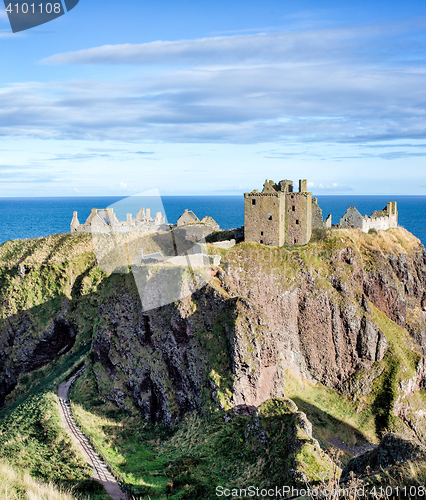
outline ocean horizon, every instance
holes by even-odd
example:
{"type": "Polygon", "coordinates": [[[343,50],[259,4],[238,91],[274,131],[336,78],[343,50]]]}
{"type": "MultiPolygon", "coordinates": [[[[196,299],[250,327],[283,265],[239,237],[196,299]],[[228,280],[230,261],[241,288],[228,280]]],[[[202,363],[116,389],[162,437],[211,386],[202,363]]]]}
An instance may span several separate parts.
{"type": "MultiPolygon", "coordinates": [[[[17,198],[0,198],[0,213],[2,220],[0,228],[0,244],[12,239],[23,239],[47,236],[52,234],[69,232],[73,212],[77,210],[80,223],[84,223],[93,208],[104,208],[113,206],[119,220],[126,220],[126,213],[131,212],[134,216],[141,206],[151,209],[151,215],[160,210],[169,222],[174,224],[185,209],[192,210],[200,219],[205,216],[212,216],[222,229],[236,228],[244,225],[244,195],[232,195],[230,196],[165,196],[148,198],[109,196],[83,197],[17,198]]],[[[316,195],[324,217],[331,213],[333,225],[337,223],[349,206],[355,206],[362,215],[369,215],[375,210],[382,210],[389,201],[396,201],[398,206],[398,224],[412,233],[426,245],[426,196],[414,195],[387,196],[383,195],[316,195]]]]}

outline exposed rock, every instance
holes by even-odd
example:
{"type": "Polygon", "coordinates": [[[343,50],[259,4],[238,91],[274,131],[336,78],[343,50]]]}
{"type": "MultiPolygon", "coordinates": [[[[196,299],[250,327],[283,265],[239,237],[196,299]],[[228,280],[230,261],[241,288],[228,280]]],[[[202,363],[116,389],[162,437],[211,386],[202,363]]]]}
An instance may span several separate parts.
{"type": "Polygon", "coordinates": [[[426,457],[426,449],[422,446],[411,441],[405,440],[395,434],[389,433],[383,437],[378,447],[371,451],[354,458],[349,461],[342,473],[341,480],[349,478],[351,470],[356,476],[369,472],[378,471],[397,464],[422,457],[426,457]]]}
{"type": "Polygon", "coordinates": [[[23,372],[29,372],[45,365],[54,360],[58,355],[66,353],[73,347],[76,336],[76,329],[67,316],[67,309],[63,308],[57,312],[44,328],[40,331],[36,318],[25,312],[18,316],[9,317],[3,324],[0,340],[0,409],[3,405],[5,397],[16,385],[19,374],[23,372]]]}

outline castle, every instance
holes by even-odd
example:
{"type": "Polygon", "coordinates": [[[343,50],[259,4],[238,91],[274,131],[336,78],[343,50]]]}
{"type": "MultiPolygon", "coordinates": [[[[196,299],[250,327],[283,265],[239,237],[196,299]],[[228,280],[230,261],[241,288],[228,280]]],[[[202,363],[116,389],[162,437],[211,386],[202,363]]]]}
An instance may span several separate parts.
{"type": "MultiPolygon", "coordinates": [[[[297,192],[293,190],[293,180],[282,180],[277,183],[266,179],[261,192],[256,189],[249,193],[244,193],[244,240],[272,246],[295,245],[305,245],[310,241],[313,228],[332,228],[331,214],[324,220],[318,202],[307,189],[307,179],[299,180],[299,188],[297,192]]],[[[201,220],[191,211],[187,209],[179,218],[176,225],[165,224],[165,217],[159,212],[152,218],[149,209],[140,208],[134,219],[129,212],[126,221],[119,222],[112,208],[100,209],[93,208],[85,223],[80,224],[75,210],[71,224],[71,232],[89,233],[94,232],[123,233],[136,230],[156,231],[173,229],[180,238],[195,242],[201,240],[212,232],[220,229],[218,224],[210,217],[206,216],[201,220]]],[[[384,230],[398,226],[397,202],[388,202],[384,210],[374,211],[371,216],[363,215],[351,205],[335,227],[346,228],[358,228],[365,232],[372,230],[384,230]]]]}
{"type": "MultiPolygon", "coordinates": [[[[331,228],[331,214],[324,220],[316,198],[312,198],[312,193],[307,191],[307,180],[299,180],[299,192],[293,192],[293,181],[285,180],[275,183],[269,180],[265,181],[261,193],[257,190],[244,194],[244,240],[273,246],[292,245],[296,244],[303,245],[307,244],[310,240],[313,228],[331,228]]],[[[352,228],[358,228],[367,233],[370,229],[383,230],[397,226],[398,215],[396,202],[389,202],[383,211],[375,211],[369,216],[362,216],[355,207],[349,207],[345,214],[340,220],[340,224],[333,227],[352,228]]]]}
{"type": "Polygon", "coordinates": [[[245,241],[253,242],[276,246],[299,244],[303,245],[309,242],[313,227],[331,227],[331,215],[323,222],[322,213],[316,198],[312,198],[312,193],[307,191],[307,180],[299,180],[299,192],[294,192],[292,180],[283,180],[276,184],[272,181],[266,179],[261,193],[257,190],[245,194],[244,233],[245,241]]]}

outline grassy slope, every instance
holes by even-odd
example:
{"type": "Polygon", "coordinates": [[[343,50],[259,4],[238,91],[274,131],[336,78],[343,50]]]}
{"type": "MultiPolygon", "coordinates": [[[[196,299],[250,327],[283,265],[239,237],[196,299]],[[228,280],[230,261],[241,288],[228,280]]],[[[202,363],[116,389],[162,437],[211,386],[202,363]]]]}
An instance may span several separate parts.
{"type": "Polygon", "coordinates": [[[317,479],[316,473],[320,470],[326,473],[332,469],[329,458],[313,448],[310,439],[299,424],[291,404],[279,399],[270,400],[259,408],[257,419],[249,416],[237,416],[231,411],[206,414],[188,413],[172,432],[159,424],[148,423],[135,414],[126,413],[100,398],[92,372],[88,369],[74,385],[71,392],[73,411],[107,458],[125,479],[143,494],[153,499],[216,499],[215,490],[216,485],[234,485],[238,487],[275,483],[287,484],[293,480],[289,470],[294,464],[294,458],[300,462],[300,470],[310,467],[305,473],[310,480],[317,479]]]}
{"type": "Polygon", "coordinates": [[[77,497],[70,492],[56,487],[52,484],[43,483],[35,480],[31,477],[27,471],[17,470],[0,460],[0,498],[7,500],[29,500],[77,500],[77,497]]]}
{"type": "MultiPolygon", "coordinates": [[[[87,347],[63,357],[49,375],[34,384],[32,388],[0,413],[0,458],[7,461],[10,465],[27,469],[33,477],[46,482],[53,482],[67,489],[73,487],[80,493],[90,496],[93,500],[105,498],[103,494],[99,496],[103,490],[90,479],[91,471],[77,447],[68,435],[61,421],[56,393],[59,383],[69,377],[81,363],[87,354],[87,347]]],[[[38,380],[41,375],[33,371],[30,375],[34,382],[38,380]]],[[[27,385],[31,386],[31,380],[26,380],[27,385]]],[[[42,371],[42,375],[49,367],[45,367],[42,371]]]]}
{"type": "Polygon", "coordinates": [[[0,323],[6,317],[19,323],[19,317],[16,313],[23,311],[32,318],[36,335],[45,328],[54,312],[77,295],[77,307],[74,319],[79,332],[73,349],[42,368],[19,376],[17,385],[6,400],[6,406],[0,413],[0,457],[17,467],[26,467],[33,476],[47,482],[53,481],[66,488],[72,486],[79,492],[94,499],[105,499],[104,489],[90,479],[91,471],[77,448],[68,436],[60,419],[58,403],[56,394],[59,383],[69,377],[85,359],[90,349],[93,314],[92,294],[101,278],[99,270],[93,267],[94,262],[90,236],[54,235],[49,237],[30,240],[9,241],[0,246],[0,323]],[[26,266],[24,279],[19,276],[18,267],[26,266]]]}
{"type": "MultiPolygon", "coordinates": [[[[261,475],[267,471],[272,475],[277,457],[283,454],[283,444],[278,442],[276,428],[263,421],[265,432],[269,431],[272,444],[267,453],[260,452],[259,443],[246,431],[253,421],[248,417],[234,417],[225,426],[222,413],[211,415],[188,415],[173,433],[158,425],[148,424],[135,414],[126,414],[100,399],[89,373],[77,383],[73,393],[76,411],[113,464],[123,473],[128,481],[140,486],[151,498],[214,498],[211,484],[250,484],[261,480],[261,475]]],[[[8,399],[13,404],[2,414],[11,418],[3,421],[1,438],[5,442],[10,441],[10,460],[18,465],[26,452],[23,440],[30,444],[40,466],[44,471],[40,476],[48,480],[55,477],[55,467],[73,463],[75,455],[53,457],[45,453],[51,444],[60,442],[52,392],[56,385],[71,368],[60,358],[49,366],[27,375],[21,375],[18,386],[8,399]],[[25,417],[24,404],[39,411],[40,418],[31,422],[25,417]]],[[[294,398],[313,423],[315,436],[325,447],[330,436],[337,436],[349,445],[363,439],[375,441],[374,408],[364,401],[364,410],[359,413],[360,405],[330,389],[298,380],[289,374],[286,386],[286,395],[294,398]]],[[[77,275],[89,262],[90,243],[85,234],[77,239],[66,234],[30,242],[10,242],[0,247],[0,260],[4,269],[2,285],[17,294],[16,309],[30,307],[42,303],[42,297],[29,291],[22,300],[16,288],[18,283],[10,271],[18,264],[33,265],[43,261],[55,273],[65,276],[72,268],[77,275]]],[[[327,261],[333,251],[349,244],[358,249],[362,245],[364,259],[370,258],[372,251],[385,247],[397,254],[412,251],[417,241],[400,229],[377,235],[366,235],[353,231],[334,232],[332,240],[318,236],[306,247],[287,249],[273,249],[273,261],[265,258],[265,263],[285,270],[284,282],[291,287],[297,275],[298,264],[294,259],[300,256],[308,269],[315,269],[325,278],[328,272],[327,261]]],[[[372,316],[394,347],[392,355],[405,370],[405,378],[412,373],[418,356],[407,347],[407,333],[373,308],[372,316]]],[[[91,294],[101,279],[94,270],[84,273],[78,285],[80,294],[88,298],[87,308],[76,317],[81,332],[85,332],[84,341],[89,340],[90,324],[96,309],[91,302],[91,294]]],[[[225,260],[233,252],[261,252],[271,253],[271,249],[243,243],[230,251],[220,251],[225,260]]],[[[385,373],[376,385],[374,397],[381,392],[387,375],[391,375],[390,391],[403,376],[401,369],[395,374],[385,373]]],[[[71,297],[71,288],[64,278],[62,290],[54,289],[53,297],[59,292],[71,297]]],[[[283,421],[282,430],[288,415],[284,412],[270,421],[283,421]]],[[[40,286],[50,289],[52,282],[47,277],[40,286]]],[[[309,462],[309,456],[300,452],[299,459],[309,462]]],[[[74,366],[81,360],[77,352],[74,366]]],[[[79,478],[75,475],[71,480],[75,482],[79,478]]],[[[63,358],[68,361],[70,354],[63,358]]]]}

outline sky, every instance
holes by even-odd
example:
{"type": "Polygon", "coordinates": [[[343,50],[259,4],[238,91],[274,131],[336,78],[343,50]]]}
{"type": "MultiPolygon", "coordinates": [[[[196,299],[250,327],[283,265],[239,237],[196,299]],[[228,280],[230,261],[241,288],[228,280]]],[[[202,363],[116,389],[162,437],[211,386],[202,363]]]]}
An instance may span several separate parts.
{"type": "Polygon", "coordinates": [[[261,188],[265,179],[308,179],[313,194],[426,194],[426,0],[357,2],[297,0],[233,0],[113,1],[81,0],[72,11],[46,24],[13,34],[3,4],[0,8],[0,196],[61,196],[130,195],[156,188],[164,195],[233,195],[261,188]]]}

